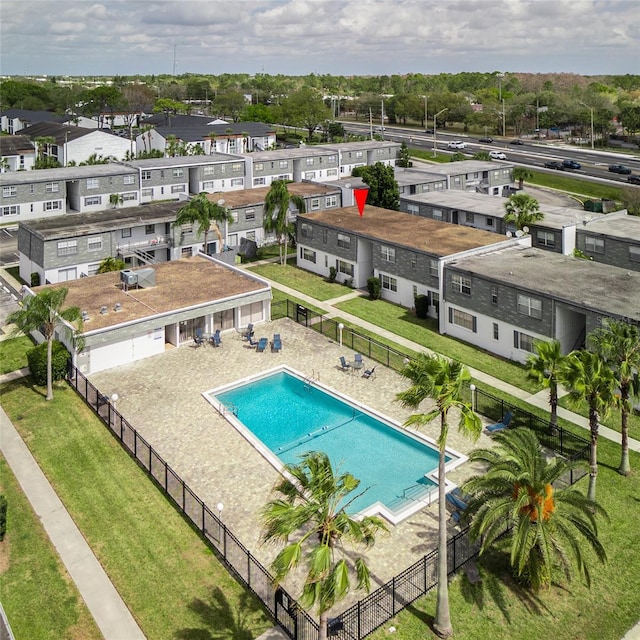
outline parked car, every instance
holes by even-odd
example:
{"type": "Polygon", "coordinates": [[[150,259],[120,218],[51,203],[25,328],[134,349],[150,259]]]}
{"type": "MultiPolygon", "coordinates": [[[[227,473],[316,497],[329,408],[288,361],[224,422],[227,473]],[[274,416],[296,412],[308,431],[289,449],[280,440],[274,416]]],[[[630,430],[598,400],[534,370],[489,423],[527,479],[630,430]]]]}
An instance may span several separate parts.
{"type": "Polygon", "coordinates": [[[515,145],[523,145],[524,143],[522,140],[518,139],[514,139],[510,141],[510,144],[515,145]]]}
{"type": "Polygon", "coordinates": [[[632,174],[627,177],[627,182],[633,184],[640,185],[640,175],[638,175],[632,174]]]}
{"type": "Polygon", "coordinates": [[[570,159],[566,159],[562,161],[562,164],[564,168],[573,169],[580,169],[582,165],[578,162],[574,160],[570,159]]]}
{"type": "Polygon", "coordinates": [[[425,128],[425,133],[429,134],[433,134],[434,132],[433,128],[427,128],[426,130],[425,128]]]}
{"type": "Polygon", "coordinates": [[[564,168],[563,163],[562,163],[558,161],[549,161],[544,163],[544,167],[546,168],[558,170],[563,170],[564,168]]]}
{"type": "Polygon", "coordinates": [[[493,138],[489,137],[481,137],[483,138],[479,138],[479,142],[483,143],[487,143],[489,144],[494,142],[493,138]]]}
{"type": "Polygon", "coordinates": [[[450,141],[448,144],[448,148],[451,149],[464,149],[467,147],[467,143],[464,142],[459,140],[454,140],[456,141],[450,141]]]}
{"type": "Polygon", "coordinates": [[[506,154],[501,151],[493,150],[489,152],[489,156],[493,159],[506,160],[507,158],[506,154]]]}
{"type": "Polygon", "coordinates": [[[631,169],[621,164],[613,164],[608,167],[609,172],[618,173],[618,174],[627,175],[631,174],[631,169]]]}

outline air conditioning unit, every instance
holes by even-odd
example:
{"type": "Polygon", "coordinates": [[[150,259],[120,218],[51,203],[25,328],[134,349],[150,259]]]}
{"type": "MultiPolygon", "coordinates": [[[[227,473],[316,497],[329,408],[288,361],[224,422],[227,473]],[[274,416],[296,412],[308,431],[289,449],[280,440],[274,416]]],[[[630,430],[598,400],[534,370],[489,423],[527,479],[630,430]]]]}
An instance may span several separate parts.
{"type": "Polygon", "coordinates": [[[120,281],[127,286],[132,286],[138,284],[138,275],[130,269],[120,270],[120,281]]]}

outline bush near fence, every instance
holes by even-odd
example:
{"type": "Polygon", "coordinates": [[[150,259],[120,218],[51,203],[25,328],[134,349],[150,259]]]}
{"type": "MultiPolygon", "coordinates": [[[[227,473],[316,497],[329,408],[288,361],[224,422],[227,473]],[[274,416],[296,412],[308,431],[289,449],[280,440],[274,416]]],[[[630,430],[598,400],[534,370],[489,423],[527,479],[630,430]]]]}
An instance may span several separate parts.
{"type": "MultiPolygon", "coordinates": [[[[188,486],[113,406],[107,396],[101,393],[77,369],[71,368],[68,381],[106,425],[126,450],[172,500],[174,504],[200,531],[205,540],[215,551],[232,573],[259,598],[275,620],[293,640],[317,640],[319,626],[284,589],[274,586],[273,576],[252,555],[218,517],[188,486]]],[[[437,586],[438,551],[434,550],[329,622],[329,635],[344,640],[362,640],[410,604],[437,586]]],[[[543,447],[566,458],[588,460],[589,441],[558,427],[552,430],[550,423],[482,390],[465,390],[476,411],[498,422],[509,408],[514,413],[513,426],[526,426],[536,432],[543,447]]],[[[397,371],[404,367],[410,356],[349,328],[343,328],[341,337],[343,345],[397,371]]],[[[272,319],[289,318],[336,341],[340,341],[338,322],[287,299],[272,305],[272,319]]],[[[448,540],[448,576],[455,574],[479,553],[480,542],[470,543],[467,527],[448,540]]],[[[561,484],[572,485],[587,473],[586,469],[578,468],[561,480],[561,484]]]]}

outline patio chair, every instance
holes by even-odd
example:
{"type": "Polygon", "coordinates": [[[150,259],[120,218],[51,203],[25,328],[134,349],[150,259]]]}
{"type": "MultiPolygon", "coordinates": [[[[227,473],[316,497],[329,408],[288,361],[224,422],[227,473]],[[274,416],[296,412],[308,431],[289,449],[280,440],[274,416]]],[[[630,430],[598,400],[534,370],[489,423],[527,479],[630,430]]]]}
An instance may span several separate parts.
{"type": "Polygon", "coordinates": [[[220,329],[217,329],[214,334],[210,337],[210,341],[213,346],[216,347],[222,346],[221,338],[220,333],[220,329]]]}
{"type": "Polygon", "coordinates": [[[252,347],[257,347],[259,343],[259,341],[258,340],[254,340],[252,335],[248,336],[249,345],[252,347]]]}
{"type": "Polygon", "coordinates": [[[195,335],[194,336],[194,340],[196,347],[199,347],[205,344],[205,340],[201,329],[196,329],[195,335]]]}
{"type": "Polygon", "coordinates": [[[351,369],[351,365],[347,362],[344,356],[340,356],[339,358],[340,362],[340,367],[342,371],[348,371],[351,369]]]}
{"type": "Polygon", "coordinates": [[[364,371],[363,375],[362,377],[366,379],[374,379],[376,375],[375,373],[376,365],[372,368],[364,371]]]}
{"type": "Polygon", "coordinates": [[[282,348],[282,346],[280,334],[274,334],[273,339],[271,344],[271,348],[272,352],[280,352],[282,348]]]}
{"type": "Polygon", "coordinates": [[[500,422],[493,424],[488,426],[485,431],[490,434],[503,430],[510,426],[513,416],[512,410],[507,410],[500,422]]]}
{"type": "Polygon", "coordinates": [[[356,353],[354,358],[355,362],[361,364],[363,363],[363,359],[361,354],[360,353],[356,353]]]}
{"type": "Polygon", "coordinates": [[[268,343],[268,339],[264,337],[260,338],[260,339],[256,348],[256,351],[264,353],[268,343]]]}
{"type": "Polygon", "coordinates": [[[448,493],[447,492],[446,499],[451,506],[460,511],[464,511],[465,508],[466,510],[468,498],[461,492],[459,488],[455,488],[455,489],[448,493]]]}
{"type": "Polygon", "coordinates": [[[242,333],[242,336],[244,339],[251,340],[252,337],[254,332],[253,329],[254,326],[253,323],[249,323],[246,328],[242,333]]]}

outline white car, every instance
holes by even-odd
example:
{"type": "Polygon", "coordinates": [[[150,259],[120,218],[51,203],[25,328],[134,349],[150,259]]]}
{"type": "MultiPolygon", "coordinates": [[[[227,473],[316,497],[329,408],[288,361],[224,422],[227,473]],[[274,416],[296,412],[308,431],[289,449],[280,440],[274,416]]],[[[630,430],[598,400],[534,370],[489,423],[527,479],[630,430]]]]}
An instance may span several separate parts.
{"type": "Polygon", "coordinates": [[[448,144],[448,148],[451,149],[464,149],[467,147],[467,143],[464,142],[459,140],[454,140],[456,141],[450,141],[448,144]]]}
{"type": "Polygon", "coordinates": [[[504,152],[495,150],[493,150],[489,152],[489,156],[493,159],[505,160],[508,158],[507,157],[504,152]]]}

